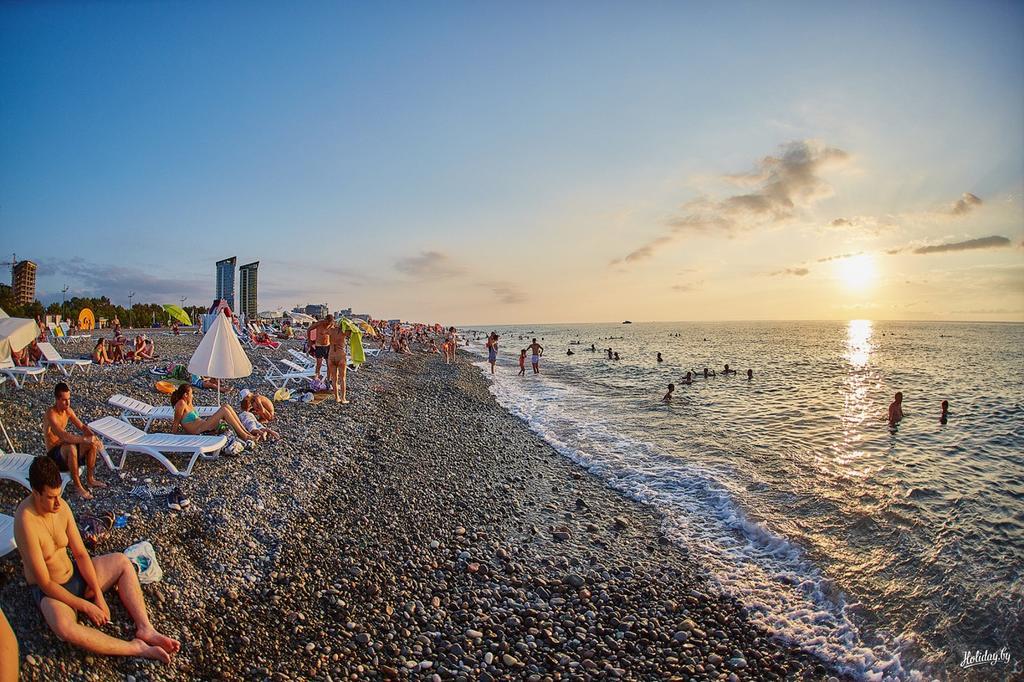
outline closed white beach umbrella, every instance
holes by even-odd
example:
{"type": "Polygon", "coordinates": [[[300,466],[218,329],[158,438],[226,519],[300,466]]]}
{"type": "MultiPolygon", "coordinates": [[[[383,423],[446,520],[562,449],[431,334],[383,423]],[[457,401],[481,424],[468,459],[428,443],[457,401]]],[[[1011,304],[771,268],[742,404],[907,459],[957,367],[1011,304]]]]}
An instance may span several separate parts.
{"type": "Polygon", "coordinates": [[[8,318],[9,316],[1,307],[0,309],[0,319],[4,318],[8,318]]]}
{"type": "MultiPolygon", "coordinates": [[[[231,326],[229,319],[222,313],[216,315],[216,320],[211,324],[189,362],[188,369],[193,374],[220,379],[231,379],[247,377],[252,373],[253,367],[231,326]]],[[[218,386],[218,405],[220,401],[220,391],[218,386]]]]}
{"type": "Polygon", "coordinates": [[[12,351],[20,351],[36,339],[39,332],[39,328],[33,319],[6,317],[0,318],[0,361],[6,361],[10,359],[12,351]]]}

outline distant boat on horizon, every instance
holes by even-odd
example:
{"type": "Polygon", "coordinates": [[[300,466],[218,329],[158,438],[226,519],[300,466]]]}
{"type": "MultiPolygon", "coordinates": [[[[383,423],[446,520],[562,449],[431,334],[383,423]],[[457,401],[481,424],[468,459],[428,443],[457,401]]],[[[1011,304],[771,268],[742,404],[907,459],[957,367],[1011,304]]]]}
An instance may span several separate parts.
{"type": "Polygon", "coordinates": [[[627,321],[623,321],[622,324],[631,324],[633,323],[629,320],[625,320],[627,321]]]}

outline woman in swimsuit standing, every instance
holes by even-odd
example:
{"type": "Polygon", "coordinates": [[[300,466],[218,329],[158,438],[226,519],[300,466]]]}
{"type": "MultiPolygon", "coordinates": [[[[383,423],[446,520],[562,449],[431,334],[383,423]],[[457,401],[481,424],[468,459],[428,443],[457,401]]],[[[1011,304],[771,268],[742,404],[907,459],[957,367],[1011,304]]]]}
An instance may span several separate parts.
{"type": "Polygon", "coordinates": [[[343,404],[349,403],[346,397],[347,387],[346,379],[347,365],[347,345],[352,332],[342,328],[343,323],[340,317],[336,324],[329,326],[325,332],[330,340],[330,349],[327,360],[327,377],[333,383],[336,402],[343,404]],[[340,398],[339,395],[339,383],[340,385],[340,398]]]}

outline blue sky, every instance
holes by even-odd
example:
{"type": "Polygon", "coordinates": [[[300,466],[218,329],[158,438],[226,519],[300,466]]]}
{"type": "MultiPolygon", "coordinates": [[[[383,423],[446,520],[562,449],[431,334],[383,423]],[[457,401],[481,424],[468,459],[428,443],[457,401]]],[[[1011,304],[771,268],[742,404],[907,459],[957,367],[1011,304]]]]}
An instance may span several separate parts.
{"type": "Polygon", "coordinates": [[[261,260],[261,308],[322,301],[391,317],[464,322],[815,317],[1024,319],[1024,6],[1018,3],[509,3],[299,4],[42,3],[0,6],[0,248],[41,263],[40,296],[53,296],[65,282],[75,291],[164,302],[212,299],[216,259],[261,260]],[[783,159],[787,150],[809,155],[809,167],[782,166],[786,210],[721,218],[735,196],[771,196],[778,186],[764,157],[783,159]],[[962,244],[992,235],[1006,238],[996,246],[914,255],[921,245],[962,244]],[[855,276],[821,259],[856,253],[855,276]],[[715,227],[674,228],[698,213],[715,227]],[[627,262],[624,257],[652,243],[649,257],[627,262]],[[953,211],[966,192],[981,200],[953,211]]]}

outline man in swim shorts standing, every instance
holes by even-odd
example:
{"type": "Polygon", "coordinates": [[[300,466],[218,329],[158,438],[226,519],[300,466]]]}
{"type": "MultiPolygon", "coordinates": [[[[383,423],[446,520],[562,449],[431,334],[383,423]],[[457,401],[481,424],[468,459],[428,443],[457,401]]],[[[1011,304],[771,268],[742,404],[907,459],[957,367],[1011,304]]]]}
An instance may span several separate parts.
{"type": "Polygon", "coordinates": [[[55,462],[41,456],[33,462],[29,472],[31,492],[19,505],[15,513],[15,537],[23,565],[25,578],[34,599],[51,630],[62,640],[96,654],[141,657],[169,663],[181,646],[177,641],[158,632],[149,621],[142,592],[134,566],[123,553],[112,553],[92,559],[86,549],[70,508],[60,497],[61,476],[55,462]],[[111,614],[103,593],[115,586],[122,603],[136,625],[134,639],[124,640],[108,635],[99,629],[110,622],[111,614]],[[84,614],[96,627],[89,627],[78,623],[78,613],[84,614]]]}
{"type": "Polygon", "coordinates": [[[321,365],[328,361],[331,340],[327,330],[333,326],[334,320],[332,314],[327,314],[324,318],[312,326],[310,330],[315,330],[315,335],[314,356],[316,359],[315,373],[318,380],[320,377],[321,365]]]}
{"type": "Polygon", "coordinates": [[[87,482],[89,486],[99,488],[107,486],[95,479],[95,467],[97,454],[101,446],[100,441],[86,424],[81,421],[70,406],[71,393],[67,383],[60,382],[55,386],[54,393],[55,401],[53,406],[47,410],[43,422],[43,435],[48,457],[55,462],[59,470],[69,472],[79,494],[86,499],[92,499],[92,495],[82,483],[79,472],[79,463],[84,462],[87,468],[87,482]],[[69,433],[67,429],[69,420],[83,435],[79,436],[69,433]]]}
{"type": "Polygon", "coordinates": [[[534,374],[539,374],[539,360],[543,353],[543,347],[538,343],[536,338],[533,338],[531,344],[527,347],[531,352],[531,361],[534,374]]]}

